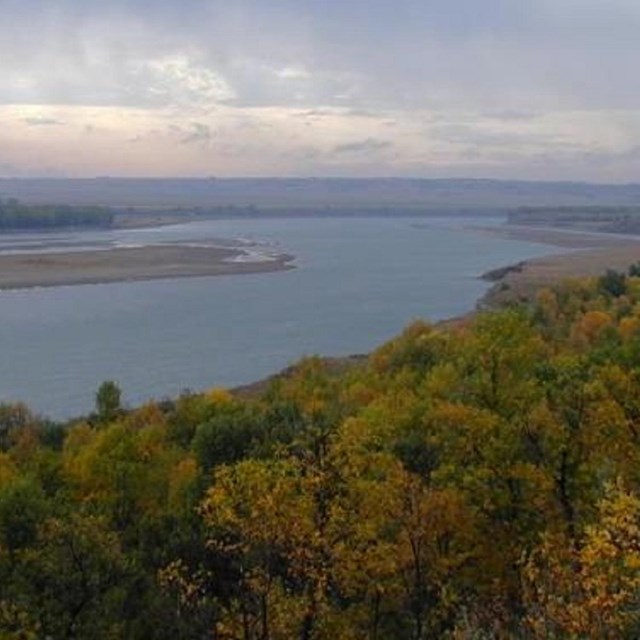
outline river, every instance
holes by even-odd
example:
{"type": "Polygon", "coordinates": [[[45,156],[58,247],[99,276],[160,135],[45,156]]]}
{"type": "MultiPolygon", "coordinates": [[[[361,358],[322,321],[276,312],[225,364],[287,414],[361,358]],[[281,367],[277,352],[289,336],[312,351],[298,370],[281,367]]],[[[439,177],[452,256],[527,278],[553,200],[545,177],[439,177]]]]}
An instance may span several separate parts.
{"type": "MultiPolygon", "coordinates": [[[[132,406],[149,399],[174,396],[182,391],[243,384],[268,376],[306,354],[341,355],[366,352],[395,335],[415,317],[436,321],[470,311],[489,285],[478,277],[488,269],[560,250],[546,245],[511,240],[472,230],[467,220],[388,218],[345,218],[212,220],[150,229],[15,235],[1,239],[0,252],[38,248],[45,251],[197,241],[222,238],[255,242],[262,248],[295,254],[297,268],[287,272],[0,291],[0,342],[3,364],[0,379],[0,402],[24,401],[36,411],[59,420],[91,410],[97,386],[106,379],[116,380],[122,388],[125,402],[132,406]]],[[[481,224],[498,224],[498,218],[481,224]]]]}

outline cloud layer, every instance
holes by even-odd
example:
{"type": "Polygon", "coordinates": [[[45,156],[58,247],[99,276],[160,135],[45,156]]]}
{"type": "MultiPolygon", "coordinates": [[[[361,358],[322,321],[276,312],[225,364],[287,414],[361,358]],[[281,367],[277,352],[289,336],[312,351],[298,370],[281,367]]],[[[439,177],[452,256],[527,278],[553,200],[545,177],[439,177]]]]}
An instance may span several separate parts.
{"type": "Polygon", "coordinates": [[[182,0],[111,0],[54,0],[50,2],[0,0],[7,27],[0,44],[0,172],[24,175],[59,172],[69,175],[451,175],[632,181],[640,176],[640,87],[634,73],[639,64],[640,4],[635,0],[486,0],[370,0],[366,3],[337,0],[182,0]]]}

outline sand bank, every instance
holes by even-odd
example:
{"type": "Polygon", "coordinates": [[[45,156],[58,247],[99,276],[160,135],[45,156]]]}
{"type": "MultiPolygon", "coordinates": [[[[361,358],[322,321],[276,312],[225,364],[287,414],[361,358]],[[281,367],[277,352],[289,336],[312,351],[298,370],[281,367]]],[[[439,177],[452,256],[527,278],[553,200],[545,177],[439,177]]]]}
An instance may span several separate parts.
{"type": "MultiPolygon", "coordinates": [[[[631,264],[640,261],[640,238],[609,235],[558,231],[551,229],[531,229],[524,227],[498,227],[494,232],[504,237],[548,244],[574,249],[567,253],[546,256],[525,261],[486,273],[483,277],[496,283],[479,303],[481,307],[492,306],[511,300],[529,300],[539,288],[552,285],[567,279],[602,275],[608,269],[626,271],[631,264]]],[[[494,233],[493,229],[486,229],[489,233],[494,233]]]]}
{"type": "Polygon", "coordinates": [[[552,246],[575,249],[580,249],[629,246],[636,245],[640,242],[640,237],[617,235],[611,234],[583,232],[541,227],[506,225],[487,227],[480,226],[468,227],[475,232],[480,232],[512,240],[546,244],[552,246]]]}
{"type": "Polygon", "coordinates": [[[9,289],[117,282],[204,276],[263,273],[293,269],[292,256],[285,254],[274,255],[273,259],[254,262],[237,260],[245,254],[241,249],[218,247],[199,247],[175,245],[115,249],[98,251],[16,254],[0,255],[0,289],[9,289]]]}

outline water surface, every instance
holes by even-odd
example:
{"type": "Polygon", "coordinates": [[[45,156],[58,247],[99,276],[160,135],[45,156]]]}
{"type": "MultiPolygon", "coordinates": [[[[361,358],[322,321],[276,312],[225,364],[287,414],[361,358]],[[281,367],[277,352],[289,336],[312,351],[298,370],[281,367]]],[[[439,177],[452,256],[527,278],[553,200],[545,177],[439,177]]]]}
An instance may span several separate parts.
{"type": "MultiPolygon", "coordinates": [[[[19,239],[22,246],[39,246],[43,251],[180,242],[195,242],[223,238],[257,242],[296,255],[297,270],[276,273],[32,289],[0,292],[0,341],[3,363],[0,379],[0,401],[24,401],[37,411],[59,419],[91,410],[96,387],[106,379],[115,379],[123,387],[125,402],[134,405],[148,399],[175,395],[183,390],[243,384],[273,373],[306,354],[339,355],[366,352],[398,333],[411,319],[424,318],[434,321],[468,312],[489,286],[477,276],[495,267],[558,250],[548,246],[505,239],[466,229],[464,221],[432,220],[416,225],[416,219],[370,218],[213,220],[154,229],[54,234],[30,234],[19,239]]],[[[16,246],[3,237],[0,250],[15,250],[16,246]]]]}

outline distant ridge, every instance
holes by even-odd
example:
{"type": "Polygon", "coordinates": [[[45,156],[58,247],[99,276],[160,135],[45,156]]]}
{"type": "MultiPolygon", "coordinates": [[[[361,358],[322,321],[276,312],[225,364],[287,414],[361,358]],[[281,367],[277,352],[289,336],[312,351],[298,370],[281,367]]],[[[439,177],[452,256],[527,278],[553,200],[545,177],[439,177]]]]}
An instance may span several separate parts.
{"type": "Polygon", "coordinates": [[[87,179],[41,178],[0,178],[0,198],[17,198],[28,204],[99,205],[121,207],[255,207],[260,209],[287,208],[316,209],[343,209],[374,208],[495,210],[526,206],[640,206],[640,184],[609,185],[574,182],[537,182],[458,178],[454,179],[384,178],[375,179],[321,178],[125,178],[100,177],[87,179]]]}

